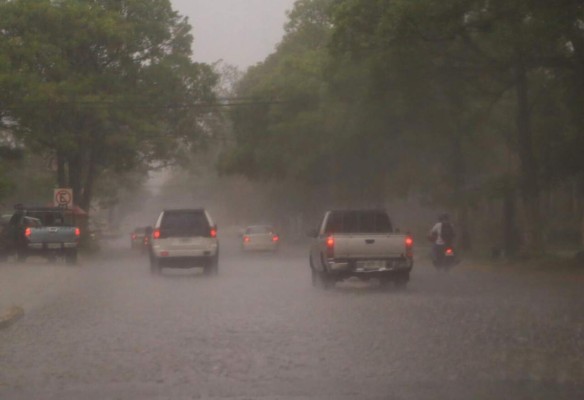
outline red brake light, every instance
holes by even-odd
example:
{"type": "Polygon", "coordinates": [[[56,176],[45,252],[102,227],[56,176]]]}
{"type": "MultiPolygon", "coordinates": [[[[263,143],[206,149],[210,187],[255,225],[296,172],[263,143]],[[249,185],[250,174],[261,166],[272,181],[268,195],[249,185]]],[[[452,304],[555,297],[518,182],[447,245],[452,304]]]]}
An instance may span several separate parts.
{"type": "Polygon", "coordinates": [[[80,230],[79,228],[75,228],[75,233],[76,237],[79,237],[80,235],[80,230]]]}
{"type": "Polygon", "coordinates": [[[335,241],[333,236],[329,236],[326,240],[327,249],[328,248],[334,248],[335,241]]]}
{"type": "Polygon", "coordinates": [[[217,236],[217,230],[213,228],[210,231],[210,237],[212,238],[216,238],[217,236]]]}
{"type": "Polygon", "coordinates": [[[25,231],[25,236],[26,238],[30,238],[31,234],[31,228],[26,228],[25,231]]]}
{"type": "Polygon", "coordinates": [[[412,237],[411,236],[407,236],[405,240],[406,257],[411,258],[413,258],[413,247],[414,241],[412,237]]]}
{"type": "Polygon", "coordinates": [[[274,242],[278,242],[279,240],[279,239],[278,235],[273,235],[272,240],[274,242]]]}
{"type": "Polygon", "coordinates": [[[152,234],[153,238],[155,239],[159,239],[161,235],[159,229],[155,229],[152,234]]]}
{"type": "Polygon", "coordinates": [[[326,253],[327,257],[331,258],[334,257],[334,251],[335,241],[333,236],[328,236],[326,239],[326,253]]]}
{"type": "Polygon", "coordinates": [[[449,256],[453,255],[453,250],[452,248],[448,248],[445,250],[445,254],[449,256]]]}
{"type": "Polygon", "coordinates": [[[137,236],[135,233],[131,235],[132,240],[135,240],[137,236]]]}
{"type": "Polygon", "coordinates": [[[243,241],[246,243],[250,242],[251,240],[249,236],[243,236],[243,241]]]}

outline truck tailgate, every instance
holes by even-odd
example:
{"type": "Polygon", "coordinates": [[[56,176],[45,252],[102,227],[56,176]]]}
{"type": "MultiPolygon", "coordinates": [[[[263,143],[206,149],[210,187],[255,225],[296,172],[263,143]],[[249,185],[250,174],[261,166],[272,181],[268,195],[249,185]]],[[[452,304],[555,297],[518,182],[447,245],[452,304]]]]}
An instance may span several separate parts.
{"type": "Polygon", "coordinates": [[[406,236],[402,234],[342,234],[334,237],[334,252],[335,258],[369,259],[384,258],[392,258],[401,257],[405,252],[405,240],[406,236]]]}
{"type": "Polygon", "coordinates": [[[40,228],[31,228],[31,233],[29,237],[29,243],[69,243],[76,242],[77,238],[76,231],[76,227],[42,227],[40,228]]]}

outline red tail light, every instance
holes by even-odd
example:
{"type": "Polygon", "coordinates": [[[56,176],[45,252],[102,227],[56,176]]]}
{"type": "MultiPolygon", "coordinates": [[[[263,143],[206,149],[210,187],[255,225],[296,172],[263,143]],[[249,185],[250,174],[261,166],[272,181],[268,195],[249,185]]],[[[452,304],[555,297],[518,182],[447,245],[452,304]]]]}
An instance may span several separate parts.
{"type": "Polygon", "coordinates": [[[131,236],[132,240],[134,240],[138,237],[137,236],[136,234],[132,234],[131,236]]]}
{"type": "Polygon", "coordinates": [[[411,258],[413,258],[413,249],[414,241],[412,237],[411,236],[407,236],[405,240],[406,256],[406,257],[411,258]]]}
{"type": "Polygon", "coordinates": [[[159,239],[161,235],[160,230],[161,229],[155,229],[152,234],[153,239],[159,239]]]}
{"type": "Polygon", "coordinates": [[[81,233],[79,228],[76,228],[75,231],[75,235],[76,237],[80,237],[80,233],[81,233]]]}
{"type": "Polygon", "coordinates": [[[243,242],[248,243],[252,240],[250,238],[249,236],[243,236],[243,242]]]}
{"type": "Polygon", "coordinates": [[[26,228],[25,231],[25,236],[28,240],[30,238],[31,234],[31,228],[26,228]]]}
{"type": "Polygon", "coordinates": [[[217,230],[213,228],[210,231],[210,237],[212,238],[216,238],[217,236],[217,230]]]}
{"type": "Polygon", "coordinates": [[[331,235],[332,236],[328,236],[326,240],[326,251],[327,257],[332,257],[334,256],[334,252],[335,240],[333,236],[331,235]]]}
{"type": "Polygon", "coordinates": [[[445,251],[445,255],[450,256],[452,256],[454,253],[452,248],[447,248],[445,251]]]}
{"type": "Polygon", "coordinates": [[[274,242],[278,242],[279,240],[279,239],[278,235],[273,235],[272,240],[274,242]]]}

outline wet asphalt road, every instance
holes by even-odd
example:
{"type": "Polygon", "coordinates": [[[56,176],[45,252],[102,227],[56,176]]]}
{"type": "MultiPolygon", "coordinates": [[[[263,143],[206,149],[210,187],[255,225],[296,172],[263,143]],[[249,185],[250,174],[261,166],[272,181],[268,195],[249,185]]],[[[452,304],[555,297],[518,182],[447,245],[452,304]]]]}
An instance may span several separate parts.
{"type": "Polygon", "coordinates": [[[39,261],[18,267],[41,271],[62,283],[29,304],[25,318],[7,330],[0,331],[0,399],[424,399],[527,399],[584,398],[584,280],[571,276],[504,274],[463,265],[448,275],[436,273],[427,263],[418,260],[408,290],[382,290],[371,284],[347,282],[327,292],[311,287],[305,247],[285,247],[277,254],[241,254],[234,240],[223,239],[219,277],[207,278],[196,271],[165,271],[162,277],[150,277],[146,258],[119,245],[104,251],[99,259],[85,260],[83,267],[48,266],[39,261]]]}

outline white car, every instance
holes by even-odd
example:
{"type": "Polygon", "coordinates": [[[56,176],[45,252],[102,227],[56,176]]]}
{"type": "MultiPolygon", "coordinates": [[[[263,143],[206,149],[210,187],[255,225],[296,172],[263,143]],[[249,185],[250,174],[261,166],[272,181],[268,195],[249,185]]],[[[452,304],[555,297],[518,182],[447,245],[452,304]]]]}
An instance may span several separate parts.
{"type": "Polygon", "coordinates": [[[217,236],[217,228],[208,212],[203,209],[174,209],[172,210],[164,210],[160,215],[153,229],[150,254],[150,265],[152,274],[160,274],[162,268],[188,268],[203,267],[206,275],[214,275],[218,274],[219,242],[217,236]]]}
{"type": "Polygon", "coordinates": [[[242,237],[242,250],[247,251],[277,251],[279,246],[280,239],[271,226],[267,225],[256,225],[254,226],[248,226],[244,231],[242,237]]]}

